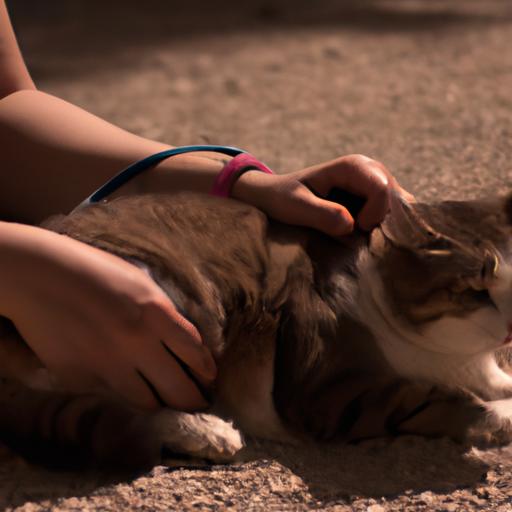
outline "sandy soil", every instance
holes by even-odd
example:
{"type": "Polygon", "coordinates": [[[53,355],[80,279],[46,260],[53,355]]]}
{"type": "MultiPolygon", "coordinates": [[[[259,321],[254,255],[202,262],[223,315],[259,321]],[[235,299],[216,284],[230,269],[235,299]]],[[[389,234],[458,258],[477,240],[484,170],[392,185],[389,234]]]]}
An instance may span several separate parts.
{"type": "MultiPolygon", "coordinates": [[[[512,6],[508,0],[340,1],[331,0],[221,1],[211,3],[189,0],[186,6],[174,1],[81,0],[44,2],[10,1],[25,53],[39,86],[139,134],[178,144],[203,142],[232,144],[247,148],[277,170],[287,171],[351,152],[365,153],[385,162],[404,185],[423,199],[473,197],[510,189],[512,178],[512,49],[512,6]]],[[[217,510],[387,510],[512,510],[512,449],[465,452],[447,440],[429,441],[410,437],[392,441],[381,440],[356,446],[313,446],[296,448],[255,442],[252,460],[228,466],[159,467],[137,479],[118,481],[106,475],[49,473],[6,455],[0,469],[0,506],[7,510],[157,510],[180,509],[217,510]]]]}

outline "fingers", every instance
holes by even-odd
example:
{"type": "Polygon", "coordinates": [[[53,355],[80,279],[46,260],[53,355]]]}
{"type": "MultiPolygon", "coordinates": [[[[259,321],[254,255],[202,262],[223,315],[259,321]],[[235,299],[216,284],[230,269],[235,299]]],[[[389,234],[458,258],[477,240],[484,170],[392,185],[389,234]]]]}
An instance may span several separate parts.
{"type": "Polygon", "coordinates": [[[370,230],[381,222],[389,209],[389,196],[396,182],[384,165],[363,155],[349,155],[339,159],[306,170],[304,177],[304,182],[308,182],[315,189],[326,195],[333,188],[341,189],[366,199],[365,203],[357,218],[357,223],[362,230],[370,230]]]}
{"type": "Polygon", "coordinates": [[[209,405],[203,390],[206,386],[170,351],[163,342],[155,343],[152,349],[145,350],[144,361],[140,361],[140,367],[137,372],[151,392],[155,400],[161,407],[165,406],[180,410],[190,411],[203,409],[209,405]]]}
{"type": "Polygon", "coordinates": [[[152,332],[182,361],[196,374],[207,382],[213,381],[216,376],[216,367],[215,362],[208,348],[203,344],[199,333],[195,326],[180,314],[166,296],[162,302],[148,305],[145,309],[144,314],[146,325],[151,326],[152,332]]]}
{"type": "Polygon", "coordinates": [[[366,198],[366,203],[357,218],[358,226],[364,230],[369,230],[381,222],[384,218],[389,209],[389,195],[392,188],[392,179],[386,168],[378,162],[362,155],[356,155],[352,157],[347,157],[339,163],[346,168],[334,173],[334,186],[341,188],[360,196],[366,198]]]}
{"type": "Polygon", "coordinates": [[[266,207],[267,212],[280,221],[295,225],[307,226],[322,231],[331,236],[339,236],[352,233],[354,225],[354,220],[347,209],[343,206],[315,195],[308,186],[294,179],[285,178],[280,188],[281,191],[286,190],[285,195],[281,194],[278,201],[271,201],[271,207],[266,207]]]}
{"type": "Polygon", "coordinates": [[[389,210],[390,204],[389,194],[390,192],[390,187],[382,185],[378,185],[370,191],[364,206],[357,218],[357,221],[360,228],[366,231],[370,230],[382,222],[389,210]]]}
{"type": "Polygon", "coordinates": [[[333,237],[343,236],[352,233],[354,226],[354,219],[346,208],[342,205],[314,196],[310,201],[309,211],[304,209],[304,213],[308,213],[301,224],[309,226],[322,231],[327,234],[333,237]]]}
{"type": "MultiPolygon", "coordinates": [[[[137,408],[150,411],[162,407],[170,407],[175,409],[189,411],[203,409],[208,406],[208,402],[196,385],[183,370],[179,363],[164,347],[160,340],[150,339],[145,342],[144,350],[139,353],[136,364],[127,358],[123,360],[117,358],[116,365],[108,364],[108,367],[99,368],[102,376],[104,393],[108,388],[137,408]]],[[[198,384],[202,387],[201,380],[198,384]]]]}
{"type": "Polygon", "coordinates": [[[199,333],[195,327],[177,311],[172,303],[164,296],[162,300],[145,305],[143,315],[143,325],[148,326],[151,338],[143,348],[133,347],[136,351],[138,375],[153,396],[153,403],[177,409],[190,411],[204,408],[208,406],[206,391],[216,376],[216,367],[215,362],[208,348],[203,344],[199,333]]]}
{"type": "Polygon", "coordinates": [[[170,300],[163,294],[142,306],[142,315],[137,326],[133,327],[131,333],[119,340],[122,345],[122,351],[116,350],[119,346],[115,344],[111,345],[112,357],[107,357],[95,362],[98,374],[102,376],[106,386],[138,408],[145,410],[153,410],[160,407],[170,407],[174,409],[190,411],[203,409],[209,405],[204,390],[208,389],[216,375],[215,363],[207,347],[203,344],[199,333],[195,327],[178,312],[170,300]]]}

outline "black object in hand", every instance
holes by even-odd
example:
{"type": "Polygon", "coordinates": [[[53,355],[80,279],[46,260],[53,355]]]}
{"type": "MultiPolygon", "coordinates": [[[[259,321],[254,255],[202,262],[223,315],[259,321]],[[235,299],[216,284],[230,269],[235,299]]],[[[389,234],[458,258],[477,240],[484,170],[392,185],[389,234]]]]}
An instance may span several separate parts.
{"type": "Polygon", "coordinates": [[[333,188],[329,193],[325,199],[330,201],[335,202],[345,207],[350,213],[354,219],[358,216],[365,204],[366,199],[341,189],[337,188],[333,188]]]}

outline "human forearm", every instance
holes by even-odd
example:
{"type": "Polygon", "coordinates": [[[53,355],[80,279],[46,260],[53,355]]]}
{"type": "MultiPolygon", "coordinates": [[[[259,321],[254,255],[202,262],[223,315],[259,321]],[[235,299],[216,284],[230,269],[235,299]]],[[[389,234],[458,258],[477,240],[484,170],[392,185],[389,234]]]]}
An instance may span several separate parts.
{"type": "MultiPolygon", "coordinates": [[[[28,293],[33,293],[38,287],[40,281],[44,287],[52,288],[51,277],[53,268],[60,265],[68,267],[73,267],[72,250],[78,251],[79,245],[68,244],[67,238],[38,227],[10,222],[0,222],[0,314],[13,319],[22,308],[28,293]],[[66,251],[62,250],[66,245],[66,251]]],[[[79,267],[75,271],[80,272],[79,267]]]]}
{"type": "Polygon", "coordinates": [[[0,315],[11,317],[20,299],[20,291],[23,296],[25,281],[31,277],[27,275],[27,271],[31,266],[31,257],[37,250],[38,232],[45,233],[41,228],[30,226],[25,226],[20,224],[0,221],[0,315]]]}
{"type": "MultiPolygon", "coordinates": [[[[131,163],[148,155],[166,149],[170,146],[131,134],[67,102],[38,91],[20,91],[0,101],[0,144],[3,148],[2,167],[0,174],[0,217],[36,223],[54,213],[67,213],[85,197],[118,172],[131,163]]],[[[209,191],[224,163],[203,154],[178,155],[162,162],[150,171],[139,176],[124,186],[120,193],[181,190],[209,191]]]]}
{"type": "Polygon", "coordinates": [[[5,2],[0,0],[0,98],[1,98],[15,91],[25,89],[35,89],[34,84],[28,72],[18,46],[6,8],[5,2]]]}

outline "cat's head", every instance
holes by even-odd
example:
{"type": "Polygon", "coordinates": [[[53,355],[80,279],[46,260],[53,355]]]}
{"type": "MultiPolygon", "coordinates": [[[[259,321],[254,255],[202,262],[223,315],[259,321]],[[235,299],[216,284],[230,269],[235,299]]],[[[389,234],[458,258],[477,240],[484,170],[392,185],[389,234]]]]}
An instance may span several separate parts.
{"type": "Polygon", "coordinates": [[[384,287],[386,306],[398,321],[429,349],[446,353],[472,354],[495,349],[505,344],[512,331],[512,225],[511,212],[512,198],[497,198],[483,201],[443,202],[432,204],[408,204],[396,195],[392,200],[391,210],[380,228],[371,234],[370,248],[384,287]]]}

